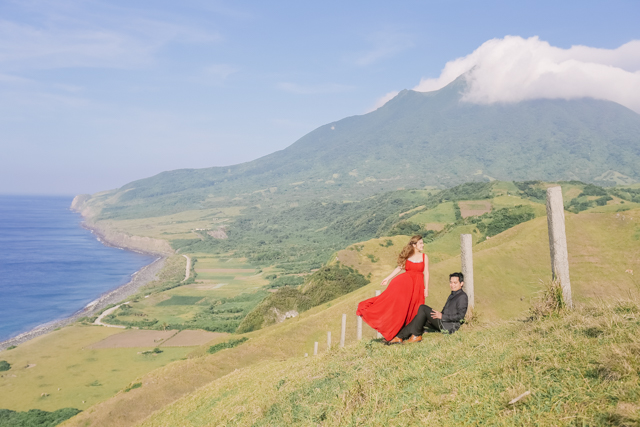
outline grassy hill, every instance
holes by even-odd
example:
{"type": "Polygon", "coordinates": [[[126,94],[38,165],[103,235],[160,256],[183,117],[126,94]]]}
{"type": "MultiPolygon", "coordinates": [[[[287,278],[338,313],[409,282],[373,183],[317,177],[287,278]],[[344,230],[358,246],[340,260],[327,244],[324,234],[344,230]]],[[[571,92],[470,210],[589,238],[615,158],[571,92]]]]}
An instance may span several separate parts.
{"type": "Polygon", "coordinates": [[[298,358],[284,362],[268,362],[229,374],[157,412],[140,425],[145,427],[175,425],[194,427],[226,425],[231,426],[315,425],[332,426],[355,425],[592,425],[637,425],[640,421],[640,359],[639,354],[640,302],[636,299],[608,304],[602,303],[585,305],[570,313],[563,313],[535,321],[504,323],[491,328],[464,328],[455,335],[428,334],[422,343],[387,347],[371,341],[360,342],[343,349],[335,349],[316,358],[298,358]]]}
{"type": "MultiPolygon", "coordinates": [[[[356,244],[360,249],[347,249],[336,254],[341,263],[352,266],[365,275],[371,274],[372,283],[338,299],[311,309],[281,323],[244,335],[250,339],[237,347],[210,354],[204,348],[192,352],[188,360],[175,362],[136,379],[143,386],[96,405],[65,423],[70,426],[104,425],[110,422],[120,425],[136,425],[154,412],[181,398],[198,400],[197,395],[189,396],[204,386],[217,389],[223,384],[211,381],[253,377],[258,385],[263,384],[260,379],[265,377],[264,398],[243,396],[249,402],[266,402],[257,405],[268,409],[272,391],[270,380],[287,365],[287,372],[307,372],[302,364],[318,362],[299,360],[304,353],[312,354],[314,341],[319,341],[321,354],[326,352],[326,332],[331,330],[335,343],[339,337],[341,313],[348,313],[347,342],[353,343],[355,335],[355,309],[358,302],[373,295],[383,277],[391,270],[399,247],[407,240],[407,235],[380,238],[356,244]],[[253,371],[245,377],[244,368],[256,365],[253,371]],[[273,371],[274,361],[287,361],[273,371]]],[[[481,325],[491,331],[508,319],[525,316],[531,303],[550,276],[550,265],[545,218],[536,218],[476,244],[474,250],[477,313],[481,325]]],[[[603,297],[610,299],[622,298],[637,293],[640,285],[636,275],[628,274],[626,270],[640,271],[640,208],[621,212],[567,214],[568,243],[574,300],[578,305],[587,305],[603,297]]],[[[430,295],[427,302],[435,307],[442,306],[448,294],[447,275],[460,269],[458,232],[469,232],[473,226],[461,224],[454,232],[425,246],[432,259],[430,295]]],[[[531,343],[519,341],[508,344],[521,323],[509,332],[483,332],[469,338],[459,335],[453,337],[463,341],[460,351],[473,351],[486,358],[485,347],[470,347],[470,342],[482,343],[491,341],[497,346],[507,346],[502,354],[508,355],[512,348],[521,351],[531,343]]],[[[503,405],[506,398],[523,391],[509,383],[508,391],[499,390],[496,405],[503,405]]],[[[612,413],[627,407],[598,401],[597,407],[612,413]]],[[[368,356],[364,342],[351,359],[366,361],[368,356]]],[[[390,366],[392,358],[385,358],[381,352],[375,364],[390,366]]],[[[196,411],[194,417],[204,423],[213,417],[196,411]]],[[[442,378],[456,372],[441,365],[439,371],[442,378]]],[[[539,354],[545,357],[547,348],[553,348],[551,335],[539,354]]],[[[415,353],[412,357],[424,364],[428,355],[415,353]]],[[[235,403],[228,410],[239,413],[247,410],[235,403]]],[[[374,338],[373,330],[365,328],[365,339],[374,338]]],[[[547,400],[541,400],[541,407],[548,408],[547,400]]],[[[591,395],[586,395],[580,402],[589,401],[591,395]]],[[[232,398],[234,391],[220,399],[232,398]]],[[[588,322],[604,321],[604,316],[588,322]]],[[[398,377],[398,385],[407,382],[398,377]]],[[[371,351],[383,351],[380,346],[371,351]]],[[[473,370],[470,375],[481,375],[473,370]]],[[[168,418],[171,412],[162,412],[168,418]]]]}

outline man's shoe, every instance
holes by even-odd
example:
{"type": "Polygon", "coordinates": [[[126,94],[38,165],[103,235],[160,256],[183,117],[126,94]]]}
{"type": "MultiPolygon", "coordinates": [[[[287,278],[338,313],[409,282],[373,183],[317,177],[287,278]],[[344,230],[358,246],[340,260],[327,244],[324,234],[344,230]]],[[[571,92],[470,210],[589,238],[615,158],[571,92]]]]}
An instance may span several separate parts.
{"type": "Polygon", "coordinates": [[[406,342],[413,343],[417,342],[421,342],[422,341],[422,337],[421,335],[417,336],[413,335],[408,339],[407,338],[406,342]]]}
{"type": "Polygon", "coordinates": [[[404,341],[396,336],[391,340],[386,343],[387,345],[402,344],[403,342],[404,341]]]}

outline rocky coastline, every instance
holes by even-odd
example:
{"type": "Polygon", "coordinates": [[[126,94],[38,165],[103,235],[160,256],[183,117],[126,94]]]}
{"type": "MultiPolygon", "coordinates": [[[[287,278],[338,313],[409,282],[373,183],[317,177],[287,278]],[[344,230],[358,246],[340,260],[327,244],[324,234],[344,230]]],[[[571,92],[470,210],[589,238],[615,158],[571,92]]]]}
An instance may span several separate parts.
{"type": "MultiPolygon", "coordinates": [[[[117,303],[134,294],[143,286],[156,278],[163,267],[167,257],[174,253],[168,242],[147,237],[133,236],[101,226],[84,221],[80,225],[94,234],[98,240],[104,245],[155,256],[157,257],[154,261],[136,272],[132,276],[131,281],[113,290],[106,292],[83,308],[67,318],[57,320],[40,325],[28,331],[4,341],[0,342],[0,352],[10,347],[15,346],[70,324],[83,317],[91,317],[103,310],[109,305],[117,303]]],[[[70,209],[80,211],[75,207],[77,197],[70,209]]],[[[86,219],[85,213],[81,212],[86,219]]]]}

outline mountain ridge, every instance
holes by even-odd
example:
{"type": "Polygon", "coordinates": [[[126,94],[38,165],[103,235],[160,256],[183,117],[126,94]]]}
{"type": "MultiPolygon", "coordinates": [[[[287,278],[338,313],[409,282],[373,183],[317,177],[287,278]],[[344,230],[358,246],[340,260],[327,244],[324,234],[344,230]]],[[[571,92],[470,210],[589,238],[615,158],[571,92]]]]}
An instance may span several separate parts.
{"type": "Polygon", "coordinates": [[[126,210],[144,200],[149,209],[140,215],[151,214],[158,204],[181,205],[186,209],[198,207],[210,197],[247,198],[254,192],[300,193],[306,192],[320,198],[341,199],[360,198],[399,188],[450,187],[464,182],[494,180],[577,180],[605,185],[640,182],[640,115],[614,102],[591,99],[567,100],[538,99],[511,104],[478,105],[462,101],[467,82],[462,77],[440,90],[426,93],[404,90],[383,106],[367,114],[348,117],[319,127],[284,149],[252,161],[231,166],[169,171],[125,185],[89,199],[89,203],[101,200],[106,211],[126,210]]]}

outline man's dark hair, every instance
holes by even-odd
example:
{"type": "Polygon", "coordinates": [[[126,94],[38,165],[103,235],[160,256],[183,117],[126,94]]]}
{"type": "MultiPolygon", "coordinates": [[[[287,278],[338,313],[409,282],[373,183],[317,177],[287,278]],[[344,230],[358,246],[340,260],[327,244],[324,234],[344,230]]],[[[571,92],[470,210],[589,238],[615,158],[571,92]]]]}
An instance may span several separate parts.
{"type": "Polygon", "coordinates": [[[464,277],[463,273],[459,272],[454,272],[449,275],[450,280],[452,277],[456,277],[458,278],[460,283],[463,283],[464,281],[464,277]]]}

